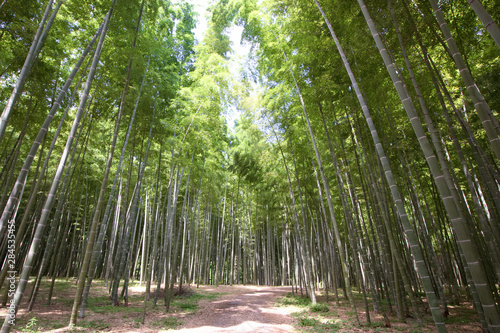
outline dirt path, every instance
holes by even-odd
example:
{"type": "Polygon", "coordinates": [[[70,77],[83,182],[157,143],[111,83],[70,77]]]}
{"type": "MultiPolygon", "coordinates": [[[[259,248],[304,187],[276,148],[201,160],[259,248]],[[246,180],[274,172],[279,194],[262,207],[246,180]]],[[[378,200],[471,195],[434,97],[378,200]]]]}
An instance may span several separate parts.
{"type": "Polygon", "coordinates": [[[199,310],[192,314],[183,318],[183,324],[180,329],[173,332],[297,332],[291,325],[291,317],[287,316],[289,313],[286,309],[274,306],[278,297],[284,296],[291,291],[290,287],[241,286],[220,286],[218,287],[206,287],[205,291],[209,292],[222,293],[222,295],[215,300],[204,300],[199,303],[199,310]]]}
{"type": "MultiPolygon", "coordinates": [[[[129,286],[129,305],[117,307],[110,305],[108,290],[103,281],[97,280],[92,288],[85,319],[80,319],[76,327],[70,328],[68,324],[76,286],[74,280],[58,280],[51,305],[46,304],[50,280],[44,280],[40,289],[41,293],[37,299],[33,312],[26,312],[27,302],[24,301],[18,315],[13,332],[30,332],[63,333],[67,332],[86,333],[104,332],[111,333],[224,332],[297,332],[293,325],[307,332],[322,331],[333,331],[346,333],[357,332],[436,332],[429,313],[425,317],[425,326],[419,326],[415,319],[407,318],[406,323],[398,321],[394,313],[390,317],[391,327],[384,327],[386,323],[382,314],[371,312],[371,325],[365,322],[361,295],[357,294],[357,305],[362,325],[357,325],[348,302],[341,298],[339,306],[331,300],[327,305],[325,295],[317,294],[321,312],[315,310],[303,299],[296,297],[288,297],[279,303],[277,299],[291,293],[291,287],[243,286],[193,286],[184,288],[184,294],[174,299],[171,304],[171,311],[166,312],[161,298],[157,307],[148,304],[145,322],[142,324],[145,287],[137,285],[129,286]]],[[[463,301],[462,306],[449,306],[450,314],[446,324],[449,332],[464,332],[472,333],[481,332],[476,313],[471,303],[463,301]]],[[[0,307],[0,321],[4,318],[7,310],[0,307]]]]}

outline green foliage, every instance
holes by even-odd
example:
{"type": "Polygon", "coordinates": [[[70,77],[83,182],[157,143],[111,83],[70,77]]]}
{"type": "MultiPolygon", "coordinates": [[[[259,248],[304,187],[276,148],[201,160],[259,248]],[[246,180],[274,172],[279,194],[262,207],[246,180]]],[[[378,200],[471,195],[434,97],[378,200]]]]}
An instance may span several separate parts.
{"type": "Polygon", "coordinates": [[[100,330],[104,330],[110,328],[110,324],[106,322],[107,321],[101,319],[97,320],[85,320],[85,319],[79,321],[76,326],[89,329],[100,330]]]}
{"type": "Polygon", "coordinates": [[[88,302],[87,309],[93,312],[98,313],[116,313],[120,312],[133,313],[139,313],[143,310],[137,307],[119,306],[112,305],[109,296],[100,296],[98,297],[89,297],[88,302]]]}
{"type": "Polygon", "coordinates": [[[291,315],[297,318],[297,324],[302,332],[302,330],[309,332],[335,332],[345,327],[340,324],[327,319],[317,318],[309,316],[305,310],[304,312],[295,313],[291,315]]]}
{"type": "Polygon", "coordinates": [[[157,327],[167,329],[174,329],[182,324],[182,323],[178,318],[170,317],[166,317],[168,318],[163,318],[159,320],[153,322],[152,324],[157,327]]]}
{"type": "MultiPolygon", "coordinates": [[[[318,280],[326,269],[320,260],[329,260],[331,231],[336,222],[347,253],[357,244],[369,252],[367,265],[385,265],[385,232],[395,234],[398,244],[405,244],[376,151],[350,81],[326,24],[313,1],[239,0],[220,0],[211,4],[209,24],[203,40],[196,46],[193,33],[196,15],[193,5],[185,1],[156,0],[144,2],[144,10],[136,33],[142,0],[126,0],[115,8],[94,83],[71,173],[72,181],[63,205],[70,228],[61,240],[64,258],[72,256],[65,265],[71,265],[87,237],[88,223],[93,211],[122,95],[130,63],[131,67],[118,141],[120,148],[134,108],[138,107],[120,179],[120,194],[111,200],[118,227],[122,227],[144,158],[149,127],[153,121],[151,150],[141,190],[141,217],[134,232],[135,246],[130,253],[140,253],[138,245],[145,221],[155,215],[156,241],[165,241],[168,231],[164,221],[172,188],[171,169],[174,174],[185,168],[178,204],[171,231],[179,239],[185,217],[188,256],[200,255],[213,283],[213,271],[221,251],[229,254],[229,244],[236,244],[237,264],[218,263],[224,273],[251,260],[260,272],[239,272],[238,283],[244,273],[261,283],[266,270],[269,284],[279,281],[285,250],[295,266],[301,239],[309,240],[310,256],[318,262],[318,280]],[[317,182],[318,172],[302,109],[302,101],[307,110],[331,192],[337,221],[331,221],[325,206],[323,189],[317,182]],[[243,39],[253,45],[244,72],[234,76],[231,44],[228,33],[233,25],[243,26],[243,39]],[[231,129],[225,116],[236,109],[240,115],[231,129]],[[393,221],[393,231],[381,227],[383,221],[393,221]],[[186,183],[188,171],[192,173],[189,188],[186,183]],[[303,97],[301,102],[293,77],[303,97]],[[352,236],[347,226],[356,226],[352,236]]],[[[494,174],[499,162],[494,160],[480,120],[473,108],[456,67],[440,40],[439,29],[427,1],[412,1],[406,13],[405,2],[395,2],[395,13],[419,83],[452,174],[452,178],[474,230],[472,237],[485,246],[498,245],[494,219],[498,212],[494,174]],[[435,64],[434,76],[443,79],[444,86],[437,92],[422,57],[425,53],[435,64]],[[446,122],[440,99],[445,87],[451,96],[443,102],[451,115],[451,126],[446,122]],[[462,161],[450,137],[454,128],[464,157],[462,161]],[[491,243],[483,242],[483,234],[493,237],[491,243]],[[416,41],[418,31],[425,50],[416,41]],[[490,182],[484,177],[493,172],[490,182]]],[[[386,153],[427,261],[438,258],[445,284],[460,287],[463,268],[453,242],[453,233],[410,123],[355,1],[320,1],[337,34],[372,114],[372,119],[386,153]]],[[[61,10],[26,85],[0,146],[3,201],[21,165],[4,163],[20,145],[19,162],[26,155],[36,133],[72,67],[109,10],[110,1],[68,0],[61,10]],[[22,142],[20,136],[25,120],[28,125],[22,142]]],[[[500,107],[499,51],[465,1],[440,1],[461,53],[497,118],[500,107]]],[[[33,39],[46,1],[18,1],[3,2],[0,12],[0,105],[5,104],[33,39]]],[[[386,2],[372,1],[367,4],[410,94],[415,97],[386,2]]],[[[72,84],[71,91],[77,93],[63,128],[36,198],[40,203],[49,189],[83,89],[72,84]]],[[[313,313],[329,312],[327,304],[311,304],[309,298],[287,295],[277,304],[297,306],[313,313]]],[[[107,298],[90,298],[88,309],[96,313],[139,312],[138,308],[113,307],[107,298]]],[[[199,300],[218,296],[196,294],[174,298],[172,306],[188,313],[197,309],[199,300]]],[[[299,315],[301,326],[321,330],[335,324],[324,324],[304,312],[299,315]]],[[[31,169],[17,217],[25,214],[27,197],[38,174],[31,169]]],[[[49,145],[62,112],[58,112],[48,132],[45,147],[49,145]]],[[[104,260],[118,249],[105,249],[97,271],[103,275],[104,260]]],[[[495,1],[483,1],[497,19],[500,10],[495,1]]],[[[81,321],[90,328],[106,329],[106,322],[81,321]]],[[[114,233],[123,234],[109,225],[105,237],[107,247],[114,233]]],[[[66,292],[71,283],[57,280],[56,291],[66,292]]],[[[160,320],[157,326],[176,327],[177,319],[160,320]]],[[[352,280],[371,278],[366,272],[361,279],[351,266],[352,280]]],[[[492,267],[493,257],[485,256],[485,267],[492,267]]],[[[35,330],[37,323],[34,317],[26,329],[35,330]]],[[[30,213],[30,224],[40,215],[38,211],[30,213]]],[[[63,275],[66,267],[56,267],[57,274],[63,275]]],[[[413,258],[403,246],[403,258],[413,258]]],[[[31,226],[26,232],[26,242],[32,235],[31,226]]],[[[116,151],[111,177],[116,173],[116,151]]],[[[86,82],[84,68],[79,73],[86,82]]],[[[56,299],[65,305],[70,300],[56,299]]]]}
{"type": "Polygon", "coordinates": [[[291,305],[301,307],[307,307],[311,305],[311,302],[309,298],[297,295],[293,295],[289,293],[284,297],[278,299],[278,304],[280,305],[287,306],[291,305]]]}
{"type": "Polygon", "coordinates": [[[310,304],[310,310],[313,312],[328,312],[329,310],[329,309],[328,305],[321,303],[310,304]]]}
{"type": "Polygon", "coordinates": [[[214,300],[222,294],[218,293],[203,294],[199,293],[186,293],[188,294],[179,295],[175,297],[171,303],[172,306],[178,308],[183,311],[190,312],[195,312],[198,308],[198,302],[203,299],[214,300]]]}
{"type": "Polygon", "coordinates": [[[20,332],[27,333],[36,333],[41,332],[40,328],[38,326],[38,321],[36,317],[32,317],[28,322],[25,327],[20,329],[20,332]]]}
{"type": "Polygon", "coordinates": [[[315,326],[319,323],[318,320],[317,320],[313,318],[307,318],[301,317],[303,318],[299,318],[299,326],[304,326],[306,327],[315,326]]]}

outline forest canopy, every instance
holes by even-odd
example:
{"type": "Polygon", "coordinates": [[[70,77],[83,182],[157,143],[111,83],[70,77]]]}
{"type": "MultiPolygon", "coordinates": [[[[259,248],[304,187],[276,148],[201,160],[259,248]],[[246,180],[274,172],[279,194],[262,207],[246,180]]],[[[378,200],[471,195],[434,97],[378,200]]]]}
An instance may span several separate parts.
{"type": "Polygon", "coordinates": [[[43,277],[51,278],[49,303],[57,277],[75,277],[78,282],[70,320],[72,326],[84,315],[93,278],[107,281],[112,305],[126,298],[130,279],[146,283],[146,302],[162,302],[168,310],[174,284],[247,284],[300,286],[314,304],[318,291],[332,292],[338,304],[341,288],[358,322],[370,322],[369,312],[395,311],[402,322],[408,312],[419,320],[430,315],[438,332],[445,332],[449,306],[471,299],[484,332],[500,332],[500,92],[500,4],[492,0],[398,0],[376,1],[307,0],[213,0],[205,13],[198,13],[192,2],[168,0],[3,0],[0,5],[0,207],[1,303],[10,308],[1,332],[9,332],[19,307],[33,307],[43,277]],[[236,66],[230,33],[236,26],[242,30],[241,39],[249,51],[236,66]],[[366,318],[359,318],[352,290],[363,294],[366,318]],[[194,29],[204,14],[208,23],[201,40],[195,38],[194,29]],[[16,271],[16,289],[9,291],[12,271],[16,271]],[[160,301],[158,291],[163,284],[166,291],[160,301]],[[148,292],[156,286],[153,299],[148,292]]]}

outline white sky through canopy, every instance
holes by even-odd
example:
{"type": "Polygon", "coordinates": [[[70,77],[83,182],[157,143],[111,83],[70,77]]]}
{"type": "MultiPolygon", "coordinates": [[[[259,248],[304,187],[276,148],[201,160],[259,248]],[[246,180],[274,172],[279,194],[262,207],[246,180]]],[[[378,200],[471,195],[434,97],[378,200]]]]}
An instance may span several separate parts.
{"type": "MultiPolygon", "coordinates": [[[[244,28],[233,25],[228,30],[228,34],[231,40],[233,52],[230,56],[230,63],[231,61],[230,71],[235,78],[238,78],[239,74],[244,62],[244,59],[250,54],[250,44],[241,44],[241,35],[244,28]]],[[[196,28],[194,29],[195,37],[198,43],[202,41],[207,27],[207,8],[215,1],[192,0],[188,0],[188,2],[194,5],[194,11],[198,13],[196,28]]],[[[235,126],[235,120],[239,116],[238,112],[234,106],[230,106],[229,109],[224,112],[224,116],[226,117],[228,126],[233,130],[235,126]]]]}

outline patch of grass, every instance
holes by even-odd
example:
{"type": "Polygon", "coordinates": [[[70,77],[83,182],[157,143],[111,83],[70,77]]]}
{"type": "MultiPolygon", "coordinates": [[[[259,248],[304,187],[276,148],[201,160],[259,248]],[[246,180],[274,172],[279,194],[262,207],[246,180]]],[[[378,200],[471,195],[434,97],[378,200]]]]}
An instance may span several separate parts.
{"type": "Polygon", "coordinates": [[[105,295],[103,296],[89,297],[88,300],[88,305],[100,304],[104,303],[105,304],[109,304],[111,303],[110,296],[107,296],[105,295]]]}
{"type": "Polygon", "coordinates": [[[198,306],[198,302],[203,299],[208,299],[212,300],[217,298],[222,294],[216,293],[211,294],[189,293],[179,295],[174,298],[171,304],[173,306],[187,312],[193,312],[197,310],[198,306]]]}
{"type": "Polygon", "coordinates": [[[196,310],[198,307],[198,305],[194,303],[188,302],[179,302],[175,304],[175,306],[183,310],[188,312],[192,312],[196,310]]]}
{"type": "Polygon", "coordinates": [[[50,328],[53,329],[57,329],[67,326],[67,323],[56,322],[52,324],[50,328]]]}
{"type": "Polygon", "coordinates": [[[213,300],[225,294],[226,293],[214,293],[206,294],[194,292],[190,292],[188,293],[184,293],[180,295],[175,296],[175,299],[187,299],[195,301],[199,301],[202,299],[206,299],[213,300]]]}
{"type": "Polygon", "coordinates": [[[310,332],[335,332],[341,328],[342,328],[340,324],[326,320],[319,320],[313,317],[308,316],[306,312],[298,312],[298,326],[302,328],[301,330],[304,330],[310,332]]]}
{"type": "Polygon", "coordinates": [[[354,289],[352,295],[353,295],[353,299],[359,301],[363,301],[364,298],[362,293],[356,292],[354,292],[354,289]]]}
{"type": "Polygon", "coordinates": [[[344,319],[340,321],[342,325],[342,327],[347,328],[352,327],[356,324],[353,321],[352,317],[351,319],[344,319]]]}
{"type": "Polygon", "coordinates": [[[384,327],[385,324],[381,322],[371,321],[368,325],[368,323],[361,324],[364,326],[368,328],[377,328],[384,327]]]}
{"type": "Polygon", "coordinates": [[[324,327],[329,330],[337,330],[341,328],[339,324],[334,322],[329,322],[327,323],[322,323],[321,326],[324,327]]]}
{"type": "Polygon", "coordinates": [[[478,322],[478,318],[477,313],[475,310],[471,309],[469,310],[461,309],[461,311],[457,312],[452,309],[450,310],[451,314],[447,319],[446,323],[449,324],[463,324],[474,323],[478,322]]]}
{"type": "Polygon", "coordinates": [[[95,313],[114,313],[121,312],[128,313],[135,312],[139,312],[143,309],[131,306],[116,306],[112,305],[109,296],[99,296],[97,297],[89,298],[88,301],[87,310],[91,311],[95,313]]]}
{"type": "Polygon", "coordinates": [[[425,332],[425,330],[421,328],[413,328],[408,332],[413,333],[421,333],[425,332]]]}
{"type": "Polygon", "coordinates": [[[299,326],[307,327],[312,326],[316,326],[321,323],[317,320],[313,318],[309,318],[303,317],[299,319],[299,326]]]}
{"type": "Polygon", "coordinates": [[[142,311],[142,307],[141,309],[135,307],[115,306],[110,304],[106,305],[92,305],[87,306],[87,309],[95,313],[99,313],[103,314],[107,313],[128,312],[126,313],[134,312],[134,313],[142,311]]]}
{"type": "Polygon", "coordinates": [[[55,295],[53,295],[51,302],[51,304],[59,303],[64,305],[67,306],[72,306],[74,302],[74,299],[65,297],[59,297],[55,295]]]}
{"type": "Polygon", "coordinates": [[[128,300],[129,303],[140,302],[144,300],[144,294],[134,295],[130,295],[129,293],[128,300]]]}
{"type": "MultiPolygon", "coordinates": [[[[59,292],[63,291],[67,291],[71,289],[74,285],[74,281],[67,280],[63,279],[57,279],[55,280],[54,289],[55,291],[59,291],[59,292]]],[[[51,282],[52,281],[48,281],[48,286],[50,286],[51,282]]]]}
{"type": "Polygon", "coordinates": [[[327,312],[329,311],[329,307],[325,304],[321,303],[310,304],[310,310],[313,312],[327,312]]]}
{"type": "Polygon", "coordinates": [[[142,318],[135,318],[132,320],[132,324],[134,328],[140,328],[140,327],[142,323],[142,318]]]}
{"type": "Polygon", "coordinates": [[[291,305],[301,307],[306,307],[310,305],[311,303],[310,299],[308,298],[296,295],[291,295],[293,294],[289,293],[284,297],[280,298],[278,298],[278,303],[275,305],[280,306],[287,306],[291,305]]]}
{"type": "Polygon", "coordinates": [[[355,312],[351,310],[347,310],[345,313],[347,314],[345,315],[352,316],[350,317],[356,316],[356,312],[355,312]]]}
{"type": "Polygon", "coordinates": [[[75,325],[84,328],[86,328],[100,330],[106,329],[110,327],[110,324],[105,322],[104,320],[88,320],[90,321],[85,320],[81,320],[75,325]]]}
{"type": "Polygon", "coordinates": [[[307,311],[305,309],[304,311],[291,313],[290,315],[293,317],[300,318],[308,315],[307,311]]]}
{"type": "Polygon", "coordinates": [[[41,331],[45,331],[50,330],[61,328],[67,326],[69,318],[66,318],[59,320],[52,318],[48,318],[40,317],[38,324],[41,330],[41,331]]]}
{"type": "Polygon", "coordinates": [[[183,323],[176,318],[170,317],[166,317],[168,318],[163,318],[159,320],[153,322],[152,325],[158,327],[169,329],[173,329],[181,325],[183,323]]]}
{"type": "Polygon", "coordinates": [[[39,327],[37,318],[36,317],[32,317],[26,324],[25,327],[21,328],[19,331],[19,332],[28,333],[36,333],[41,332],[39,327]]]}
{"type": "Polygon", "coordinates": [[[219,297],[228,294],[226,293],[211,293],[209,294],[201,294],[203,297],[204,298],[211,300],[217,299],[219,297]]]}

